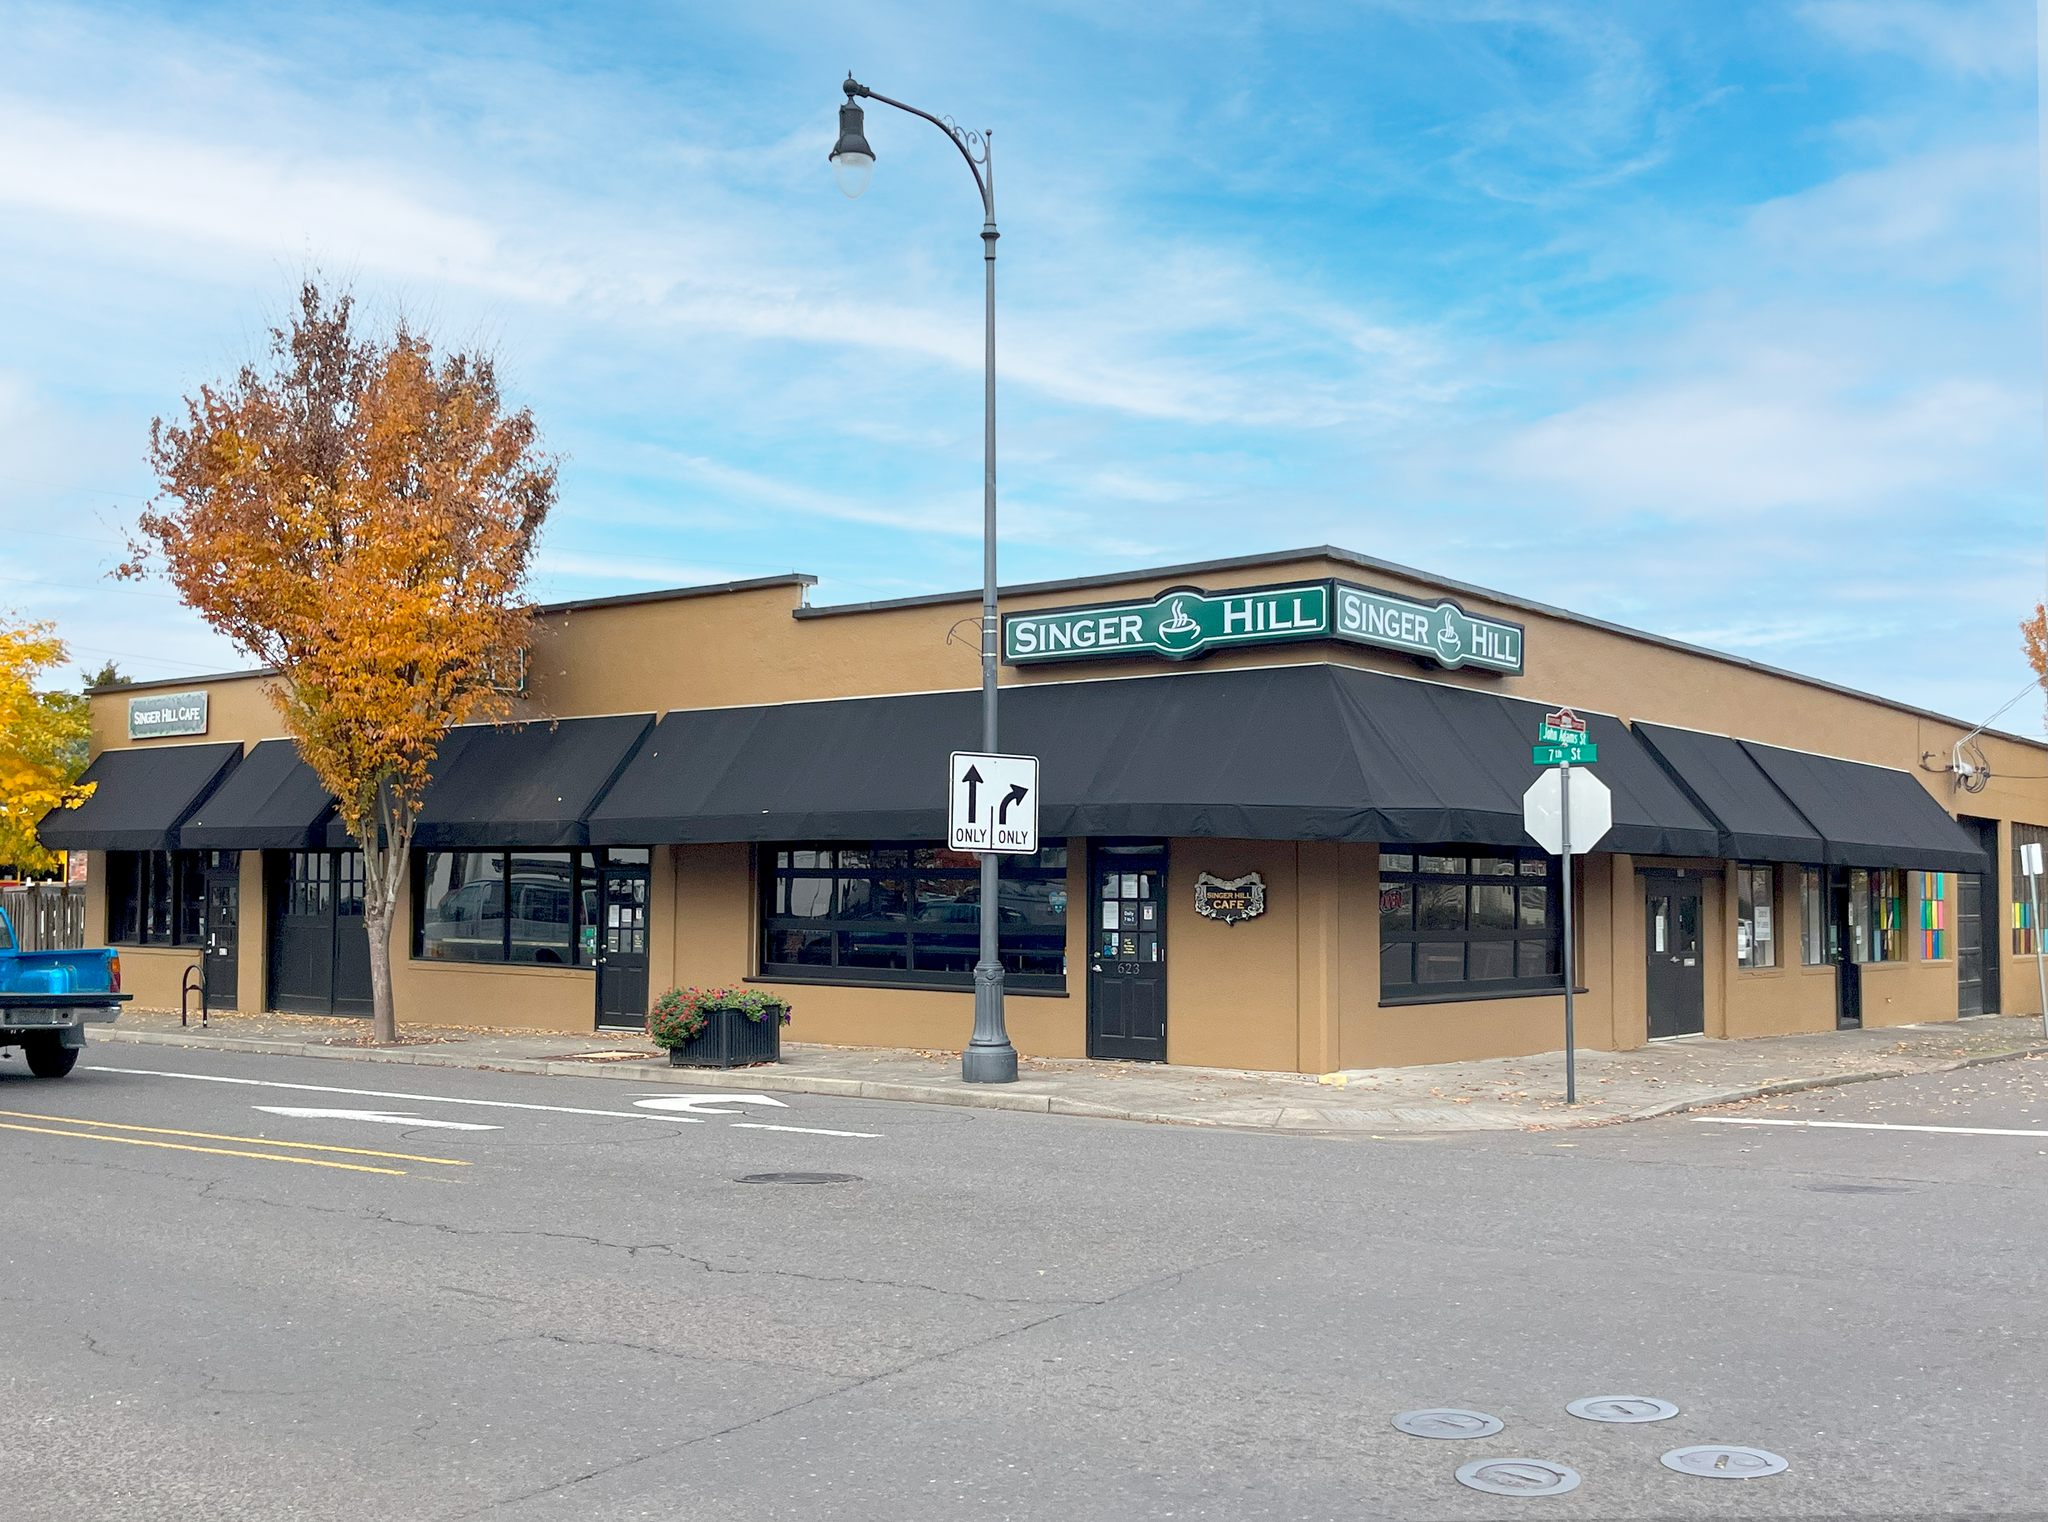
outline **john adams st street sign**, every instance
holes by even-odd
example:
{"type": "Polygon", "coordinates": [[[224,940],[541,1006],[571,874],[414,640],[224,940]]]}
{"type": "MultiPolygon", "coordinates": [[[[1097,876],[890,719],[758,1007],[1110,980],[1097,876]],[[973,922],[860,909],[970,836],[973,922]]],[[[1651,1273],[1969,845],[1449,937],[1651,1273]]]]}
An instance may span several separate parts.
{"type": "Polygon", "coordinates": [[[1471,615],[1451,601],[1428,604],[1332,579],[1208,592],[1192,587],[1172,588],[1147,601],[1109,603],[1008,614],[1003,619],[1005,662],[1016,665],[1085,659],[1146,656],[1181,661],[1220,649],[1311,640],[1335,640],[1425,657],[1447,668],[1467,667],[1517,676],[1523,671],[1523,630],[1520,625],[1471,615]]]}

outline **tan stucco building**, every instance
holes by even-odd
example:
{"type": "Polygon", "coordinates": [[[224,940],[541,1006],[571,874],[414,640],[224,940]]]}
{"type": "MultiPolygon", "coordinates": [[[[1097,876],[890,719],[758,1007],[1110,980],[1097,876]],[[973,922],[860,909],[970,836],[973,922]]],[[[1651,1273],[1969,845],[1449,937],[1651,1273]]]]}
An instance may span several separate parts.
{"type": "MultiPolygon", "coordinates": [[[[2038,1010],[2030,913],[2013,875],[2015,842],[2048,838],[2042,744],[1328,547],[1004,590],[1004,749],[1042,757],[1041,853],[1007,862],[1001,913],[1010,1033],[1021,1053],[1313,1072],[1551,1050],[1562,1040],[1561,870],[1521,830],[1539,725],[1567,708],[1585,720],[1615,825],[1575,866],[1578,1040],[1620,1050],[1664,1034],[1739,1037],[2038,1010]],[[1261,908],[1234,923],[1199,912],[1201,900],[1261,908]]],[[[790,576],[544,608],[511,727],[458,732],[441,754],[392,951],[400,1021],[570,1030],[637,1022],[662,988],[753,981],[787,992],[797,1041],[958,1049],[971,1031],[975,861],[945,848],[946,754],[979,748],[975,592],[824,609],[804,605],[809,578],[790,576]]],[[[208,967],[214,1007],[366,1013],[359,863],[252,672],[94,692],[94,799],[44,826],[49,843],[89,851],[89,922],[122,947],[126,987],[142,1006],[175,1007],[189,967],[208,967]]]]}

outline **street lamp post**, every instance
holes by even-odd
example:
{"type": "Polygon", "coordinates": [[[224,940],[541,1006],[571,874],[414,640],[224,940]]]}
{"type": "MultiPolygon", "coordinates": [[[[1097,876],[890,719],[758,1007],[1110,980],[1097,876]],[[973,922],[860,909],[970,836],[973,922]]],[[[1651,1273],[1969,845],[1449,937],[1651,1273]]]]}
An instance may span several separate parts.
{"type": "MultiPolygon", "coordinates": [[[[840,135],[829,157],[838,185],[850,197],[858,197],[869,183],[876,157],[864,136],[864,115],[857,99],[873,99],[926,120],[944,131],[967,163],[983,203],[985,218],[982,231],[985,265],[985,446],[981,639],[983,750],[998,752],[998,642],[995,391],[995,264],[997,239],[989,136],[871,91],[849,76],[842,86],[846,99],[840,110],[840,135]]],[[[1007,1035],[1004,1008],[1004,972],[999,953],[999,855],[991,852],[980,855],[979,952],[974,972],[975,1016],[973,1035],[963,1054],[962,1080],[972,1083],[1005,1083],[1017,1080],[1017,1055],[1007,1035]]]]}

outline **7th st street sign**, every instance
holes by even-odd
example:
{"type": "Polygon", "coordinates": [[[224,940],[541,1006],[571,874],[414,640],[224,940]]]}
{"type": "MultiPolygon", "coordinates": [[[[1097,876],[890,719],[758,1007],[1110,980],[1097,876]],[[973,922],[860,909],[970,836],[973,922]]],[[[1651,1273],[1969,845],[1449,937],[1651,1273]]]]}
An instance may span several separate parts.
{"type": "Polygon", "coordinates": [[[1038,761],[1037,757],[955,752],[950,757],[948,842],[952,849],[997,854],[1029,854],[1038,851],[1038,761]]]}

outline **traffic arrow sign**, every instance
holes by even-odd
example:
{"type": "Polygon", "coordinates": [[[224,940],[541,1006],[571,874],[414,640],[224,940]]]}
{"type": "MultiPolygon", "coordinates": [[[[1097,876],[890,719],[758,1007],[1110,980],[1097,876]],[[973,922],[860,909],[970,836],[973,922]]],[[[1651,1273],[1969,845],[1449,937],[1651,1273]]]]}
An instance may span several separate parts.
{"type": "Polygon", "coordinates": [[[952,753],[949,775],[949,816],[948,843],[953,849],[996,854],[1031,854],[1038,850],[1038,761],[1036,757],[977,753],[952,753]]]}

